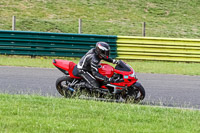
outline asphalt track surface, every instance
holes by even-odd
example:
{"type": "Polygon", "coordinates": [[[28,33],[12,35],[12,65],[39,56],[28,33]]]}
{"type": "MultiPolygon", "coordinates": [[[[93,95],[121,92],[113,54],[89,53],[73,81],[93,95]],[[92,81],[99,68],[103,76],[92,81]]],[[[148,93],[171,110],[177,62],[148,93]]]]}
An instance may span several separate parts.
{"type": "MultiPolygon", "coordinates": [[[[175,75],[167,74],[149,74],[137,73],[137,78],[138,76],[139,81],[144,87],[146,91],[146,97],[142,104],[161,105],[175,107],[191,108],[200,109],[200,76],[175,75]]],[[[53,96],[60,97],[59,93],[56,90],[55,86],[55,82],[57,78],[63,76],[63,73],[56,69],[36,68],[18,67],[0,66],[0,93],[19,94],[34,94],[46,96],[53,96]]]]}

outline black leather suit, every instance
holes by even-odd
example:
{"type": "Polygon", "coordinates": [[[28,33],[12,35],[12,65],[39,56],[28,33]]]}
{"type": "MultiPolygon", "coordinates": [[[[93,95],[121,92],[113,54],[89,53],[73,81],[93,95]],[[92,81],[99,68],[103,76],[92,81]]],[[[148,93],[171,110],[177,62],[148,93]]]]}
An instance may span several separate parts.
{"type": "MultiPolygon", "coordinates": [[[[95,48],[93,48],[90,50],[82,57],[77,66],[79,73],[80,76],[84,78],[85,82],[86,80],[87,82],[91,87],[89,88],[99,88],[99,82],[95,79],[98,79],[105,82],[106,81],[108,81],[108,78],[102,75],[98,72],[98,66],[101,60],[101,59],[96,53],[95,48]]],[[[113,59],[111,58],[107,58],[109,59],[103,59],[103,60],[113,63],[113,59]]]]}

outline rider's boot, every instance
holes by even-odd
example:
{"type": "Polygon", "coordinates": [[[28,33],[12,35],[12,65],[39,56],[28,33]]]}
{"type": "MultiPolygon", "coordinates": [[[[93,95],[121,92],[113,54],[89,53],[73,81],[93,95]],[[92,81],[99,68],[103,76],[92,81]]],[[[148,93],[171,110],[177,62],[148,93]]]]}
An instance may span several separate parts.
{"type": "Polygon", "coordinates": [[[86,83],[85,82],[81,82],[74,85],[76,86],[73,87],[77,88],[86,87],[86,83]]]}
{"type": "Polygon", "coordinates": [[[75,88],[80,88],[83,87],[81,88],[87,87],[85,88],[93,89],[94,87],[88,83],[86,82],[81,82],[77,84],[75,84],[75,88]]]}

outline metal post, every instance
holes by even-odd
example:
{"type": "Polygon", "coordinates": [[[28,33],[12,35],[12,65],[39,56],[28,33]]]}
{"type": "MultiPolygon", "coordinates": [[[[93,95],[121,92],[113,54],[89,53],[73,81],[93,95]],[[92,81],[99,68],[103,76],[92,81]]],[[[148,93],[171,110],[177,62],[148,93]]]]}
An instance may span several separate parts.
{"type": "Polygon", "coordinates": [[[142,32],[144,38],[146,35],[146,22],[143,22],[143,27],[142,32]]]}
{"type": "Polygon", "coordinates": [[[81,34],[82,32],[82,19],[79,19],[79,28],[78,33],[81,34]]]}
{"type": "Polygon", "coordinates": [[[16,16],[13,16],[12,19],[12,30],[14,31],[15,30],[16,22],[16,16]]]}

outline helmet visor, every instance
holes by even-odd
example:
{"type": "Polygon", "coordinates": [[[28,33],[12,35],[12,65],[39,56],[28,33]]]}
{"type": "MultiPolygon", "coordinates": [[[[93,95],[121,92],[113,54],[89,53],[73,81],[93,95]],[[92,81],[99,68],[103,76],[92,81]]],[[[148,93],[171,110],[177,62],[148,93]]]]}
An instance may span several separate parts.
{"type": "Polygon", "coordinates": [[[101,54],[100,54],[104,59],[108,59],[110,54],[110,53],[109,49],[108,51],[101,51],[101,54]]]}

